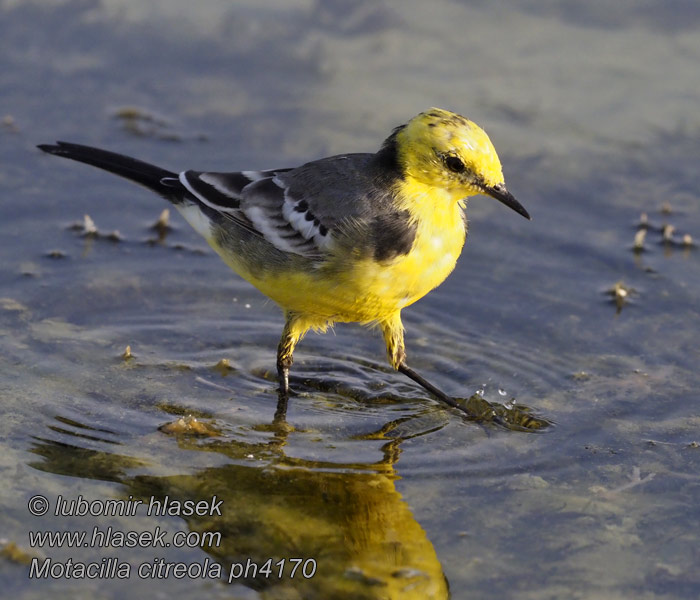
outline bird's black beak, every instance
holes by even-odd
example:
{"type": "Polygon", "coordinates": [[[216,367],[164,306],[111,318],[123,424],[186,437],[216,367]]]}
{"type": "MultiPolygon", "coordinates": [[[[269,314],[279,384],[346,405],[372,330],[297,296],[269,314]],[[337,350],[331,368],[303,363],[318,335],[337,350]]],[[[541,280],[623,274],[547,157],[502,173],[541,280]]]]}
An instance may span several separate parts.
{"type": "Polygon", "coordinates": [[[528,212],[510,192],[506,188],[505,184],[501,183],[493,186],[483,186],[483,192],[489,196],[501,202],[526,218],[530,220],[531,218],[528,212]]]}

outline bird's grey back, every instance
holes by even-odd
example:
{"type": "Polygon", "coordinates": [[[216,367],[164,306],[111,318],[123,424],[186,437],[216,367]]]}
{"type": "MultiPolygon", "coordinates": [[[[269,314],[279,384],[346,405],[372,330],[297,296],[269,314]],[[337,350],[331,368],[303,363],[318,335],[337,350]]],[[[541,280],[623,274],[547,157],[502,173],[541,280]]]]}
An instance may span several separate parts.
{"type": "Polygon", "coordinates": [[[384,184],[379,171],[373,163],[376,154],[358,153],[333,156],[308,163],[284,173],[280,173],[276,176],[287,188],[287,194],[293,198],[306,201],[311,212],[330,228],[345,220],[349,219],[363,221],[392,210],[391,196],[392,190],[384,184]]]}

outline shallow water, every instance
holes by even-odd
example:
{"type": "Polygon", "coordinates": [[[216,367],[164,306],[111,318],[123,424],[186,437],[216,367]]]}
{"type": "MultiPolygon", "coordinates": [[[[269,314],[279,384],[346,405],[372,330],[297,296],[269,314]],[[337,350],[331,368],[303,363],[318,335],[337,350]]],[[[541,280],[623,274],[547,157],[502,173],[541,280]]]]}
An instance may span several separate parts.
{"type": "Polygon", "coordinates": [[[574,2],[354,2],[155,2],[71,0],[53,4],[0,0],[0,184],[2,259],[0,274],[0,383],[4,407],[1,431],[0,581],[7,596],[93,598],[209,596],[215,598],[696,598],[700,593],[698,572],[699,388],[700,224],[698,205],[700,11],[693,5],[574,2]],[[530,223],[485,197],[469,200],[469,240],[455,272],[440,288],[404,312],[410,365],[456,398],[480,395],[488,402],[552,421],[555,425],[535,434],[472,421],[444,407],[387,366],[379,333],[348,325],[304,339],[296,354],[286,425],[275,419],[274,353],[283,323],[278,309],[232,273],[177,215],[162,240],[152,228],[164,202],[109,175],[40,154],[34,144],[60,139],[100,145],[170,167],[228,170],[294,165],[329,153],[374,150],[392,128],[433,104],[462,112],[486,128],[501,156],[508,186],[534,217],[530,223]],[[205,548],[30,547],[29,531],[107,530],[120,531],[208,532],[222,534],[205,548]],[[50,516],[59,495],[65,499],[223,501],[221,515],[50,516]],[[129,579],[27,578],[33,556],[59,563],[116,560],[132,565],[129,579]],[[136,569],[160,559],[167,563],[222,565],[222,576],[159,577],[136,569]],[[249,560],[261,565],[286,559],[284,574],[231,577],[249,560]],[[314,577],[290,576],[291,558],[317,561],[314,577]],[[650,221],[642,253],[631,250],[642,211],[650,221]],[[50,501],[49,515],[30,516],[27,501],[40,493],[50,501]],[[608,292],[620,281],[630,292],[619,306],[608,292]],[[100,234],[87,238],[79,227],[88,213],[100,234]],[[671,243],[662,241],[665,223],[676,226],[671,243]]]}

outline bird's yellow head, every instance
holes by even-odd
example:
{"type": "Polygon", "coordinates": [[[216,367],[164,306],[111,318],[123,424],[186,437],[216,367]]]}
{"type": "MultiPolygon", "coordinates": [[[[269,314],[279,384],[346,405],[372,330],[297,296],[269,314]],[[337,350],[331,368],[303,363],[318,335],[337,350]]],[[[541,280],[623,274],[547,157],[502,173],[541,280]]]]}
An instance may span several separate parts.
{"type": "Polygon", "coordinates": [[[488,136],[478,125],[458,114],[442,109],[432,108],[413,118],[396,132],[396,142],[399,161],[406,175],[425,185],[446,190],[455,201],[477,194],[486,194],[502,202],[525,217],[530,218],[528,213],[506,189],[500,161],[495,149],[488,136]]]}

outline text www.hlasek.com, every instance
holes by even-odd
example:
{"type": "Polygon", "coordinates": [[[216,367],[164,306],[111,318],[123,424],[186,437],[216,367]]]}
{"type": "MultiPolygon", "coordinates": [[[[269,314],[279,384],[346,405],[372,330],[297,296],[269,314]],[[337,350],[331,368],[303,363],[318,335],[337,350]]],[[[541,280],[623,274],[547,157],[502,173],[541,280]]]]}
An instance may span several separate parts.
{"type": "Polygon", "coordinates": [[[157,526],[154,531],[124,531],[114,530],[111,526],[103,530],[95,526],[90,534],[86,531],[29,531],[29,543],[32,548],[41,547],[59,548],[64,547],[74,548],[91,547],[113,548],[160,547],[164,548],[173,546],[178,548],[217,547],[221,544],[221,532],[178,531],[173,534],[171,541],[166,541],[167,531],[157,526]]]}
{"type": "MultiPolygon", "coordinates": [[[[117,557],[105,557],[100,560],[84,561],[71,558],[60,560],[33,557],[29,571],[29,579],[126,579],[135,574],[142,579],[162,579],[171,577],[177,579],[220,579],[225,576],[222,565],[208,557],[201,561],[187,562],[169,562],[160,557],[134,565],[117,557]]],[[[42,530],[28,532],[30,547],[37,548],[215,548],[221,546],[222,536],[219,531],[176,531],[171,533],[157,525],[154,530],[136,531],[123,531],[111,526],[103,528],[95,526],[90,530],[52,531],[42,530]]],[[[81,496],[68,502],[59,495],[54,504],[53,516],[134,516],[142,507],[148,516],[214,515],[219,516],[222,502],[214,497],[206,501],[194,502],[176,502],[166,496],[162,501],[154,498],[147,504],[131,497],[123,501],[87,501],[81,496]]],[[[250,558],[244,561],[232,563],[228,569],[228,583],[241,579],[312,577],[316,574],[316,560],[309,558],[263,558],[259,563],[250,558]]],[[[49,511],[51,503],[45,496],[38,495],[30,498],[29,511],[35,516],[42,516],[49,511]]]]}

